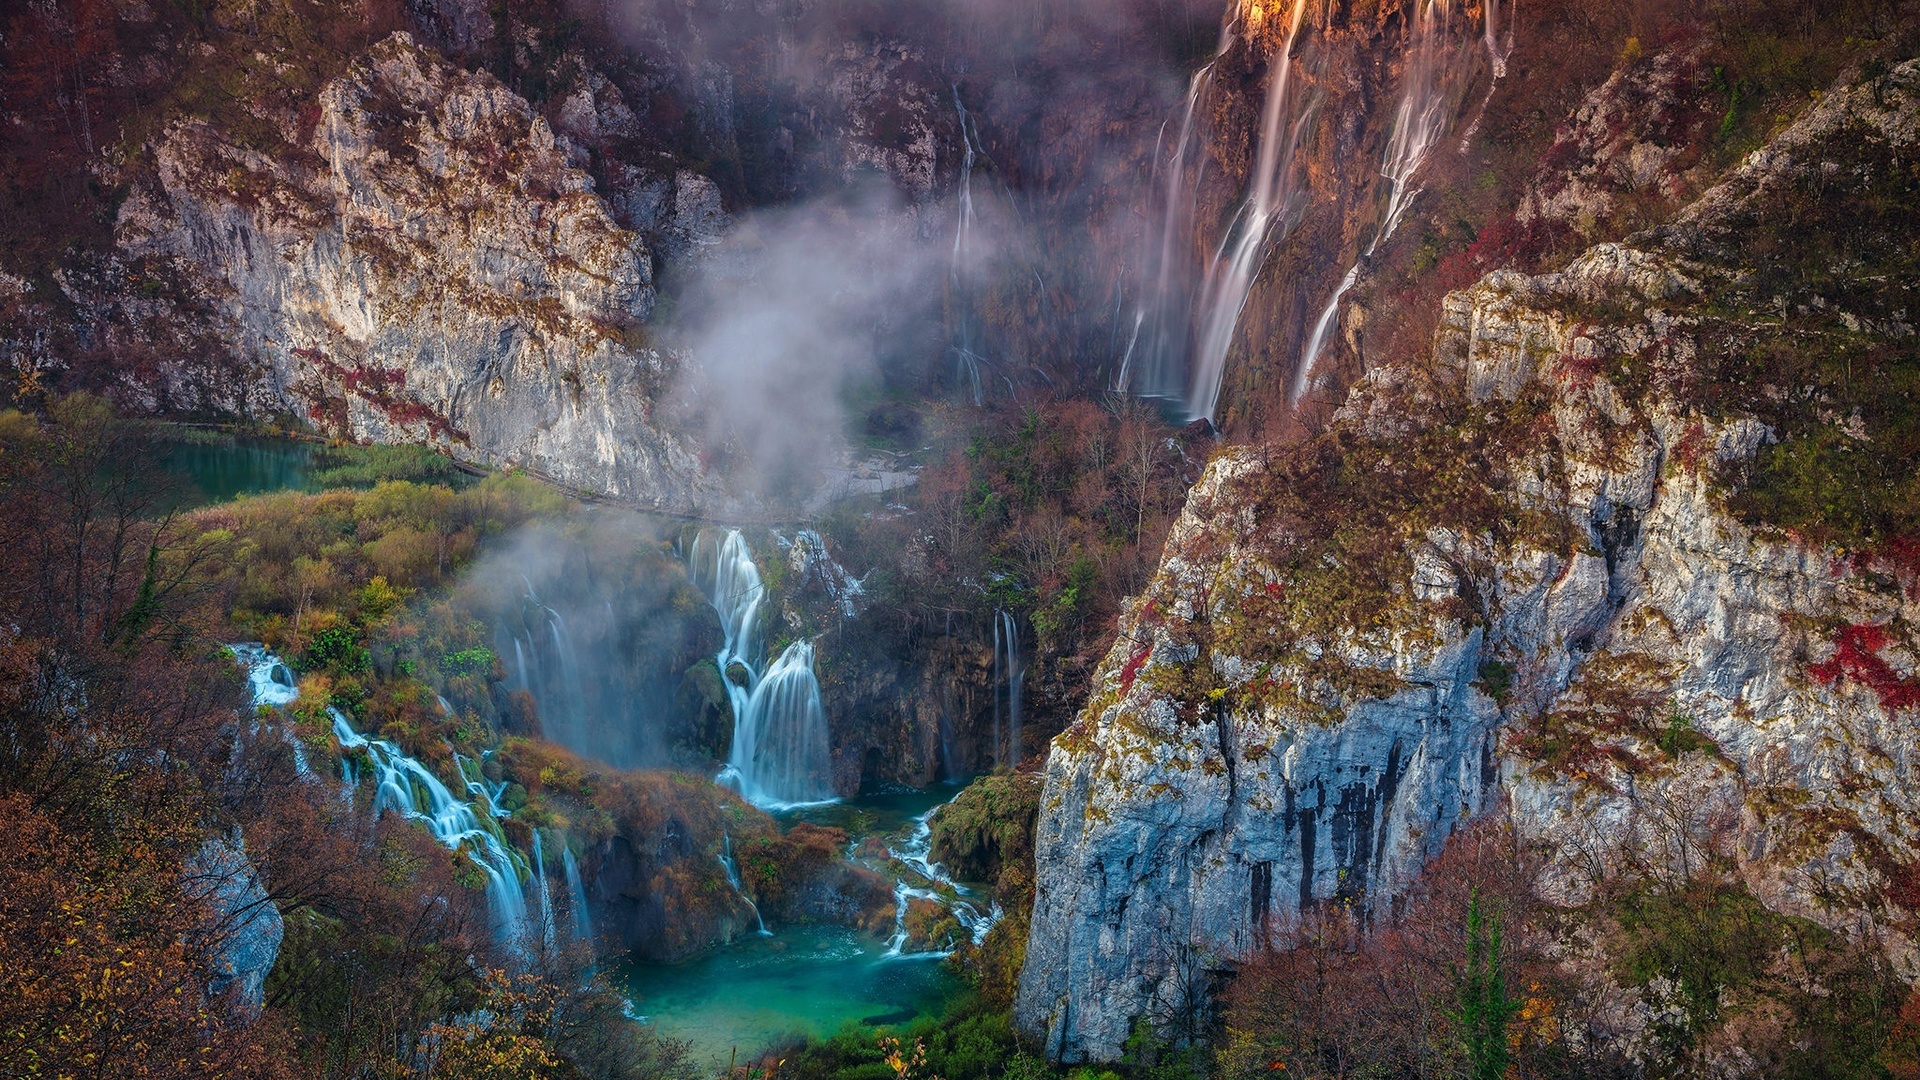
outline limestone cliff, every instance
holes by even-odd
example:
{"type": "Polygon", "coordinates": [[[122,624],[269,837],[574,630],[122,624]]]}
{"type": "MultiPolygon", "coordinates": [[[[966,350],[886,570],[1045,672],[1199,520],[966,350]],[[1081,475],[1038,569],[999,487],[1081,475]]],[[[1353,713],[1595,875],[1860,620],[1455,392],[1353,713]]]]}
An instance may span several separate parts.
{"type": "MultiPolygon", "coordinates": [[[[157,179],[126,201],[119,222],[121,246],[138,255],[160,254],[197,268],[213,284],[244,352],[265,358],[271,395],[334,433],[376,441],[433,441],[470,460],[537,469],[573,486],[653,505],[696,506],[710,494],[696,455],[652,413],[670,371],[669,358],[647,345],[644,324],[654,302],[652,257],[636,235],[617,225],[566,141],[524,101],[489,76],[462,71],[399,32],[378,43],[325,88],[305,117],[304,154],[272,158],[231,144],[198,121],[176,123],[156,150],[157,179]]],[[[689,213],[711,218],[712,207],[695,194],[686,200],[689,213]]]]}
{"type": "Polygon", "coordinates": [[[1920,144],[1920,61],[1852,77],[1668,225],[1590,250],[1556,274],[1495,273],[1450,297],[1428,362],[1370,371],[1320,437],[1289,449],[1223,451],[1191,494],[1153,582],[1131,607],[1080,720],[1054,743],[1036,835],[1037,891],[1016,1019],[1057,1058],[1114,1060],[1136,1019],[1151,1020],[1303,906],[1337,899],[1367,906],[1401,889],[1462,821],[1504,804],[1522,832],[1563,855],[1654,843],[1662,814],[1706,821],[1730,837],[1742,878],[1770,907],[1840,928],[1880,927],[1901,959],[1915,853],[1905,825],[1916,812],[1914,560],[1884,502],[1906,499],[1912,461],[1904,408],[1876,409],[1853,375],[1908,393],[1913,335],[1912,185],[1920,144]],[[1802,515],[1806,481],[1837,507],[1802,515]],[[1807,521],[1841,521],[1860,502],[1856,523],[1820,534],[1807,521]],[[1875,473],[1872,454],[1907,464],[1875,473]]]}

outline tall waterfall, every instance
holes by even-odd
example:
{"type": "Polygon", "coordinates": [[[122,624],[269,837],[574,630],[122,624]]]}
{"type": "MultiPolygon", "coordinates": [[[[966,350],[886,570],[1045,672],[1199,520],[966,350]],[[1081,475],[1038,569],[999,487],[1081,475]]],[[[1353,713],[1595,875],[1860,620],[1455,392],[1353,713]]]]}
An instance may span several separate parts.
{"type": "Polygon", "coordinates": [[[1195,194],[1203,179],[1207,158],[1200,151],[1195,120],[1198,106],[1212,84],[1216,63],[1233,41],[1231,20],[1225,24],[1213,58],[1191,76],[1173,149],[1162,166],[1158,144],[1155,153],[1155,169],[1164,169],[1160,227],[1156,246],[1149,251],[1147,266],[1152,283],[1136,304],[1130,336],[1113,384],[1114,391],[1157,397],[1182,398],[1186,391],[1184,366],[1187,353],[1193,294],[1186,266],[1195,222],[1195,194]]]}
{"type": "Polygon", "coordinates": [[[720,539],[714,530],[701,530],[689,553],[690,573],[720,617],[725,641],[716,659],[735,719],[729,762],[717,779],[763,808],[780,808],[832,800],[830,745],[810,641],[794,641],[761,674],[758,617],[765,590],[748,545],[738,530],[730,530],[720,539]]]}
{"type": "Polygon", "coordinates": [[[1294,203],[1296,170],[1293,162],[1312,109],[1303,109],[1294,117],[1288,105],[1293,65],[1291,56],[1309,0],[1295,0],[1284,45],[1273,53],[1256,159],[1247,196],[1225,241],[1215,255],[1202,281],[1188,405],[1191,418],[1214,419],[1227,356],[1246,300],[1269,247],[1288,232],[1287,216],[1294,203]]]}
{"type": "MultiPolygon", "coordinates": [[[[1243,38],[1279,37],[1274,5],[1231,4],[1215,58],[1192,75],[1170,156],[1156,146],[1155,170],[1162,170],[1157,228],[1142,251],[1139,293],[1113,389],[1148,396],[1183,396],[1190,418],[1215,418],[1227,362],[1248,297],[1269,251],[1293,230],[1308,202],[1298,160],[1316,115],[1316,102],[1296,87],[1295,65],[1312,65],[1310,49],[1300,41],[1309,0],[1289,0],[1283,41],[1270,45],[1269,68],[1254,161],[1242,201],[1217,248],[1205,259],[1189,249],[1198,227],[1198,200],[1207,158],[1200,132],[1219,57],[1243,38]],[[1197,288],[1191,283],[1194,264],[1202,264],[1197,288]]],[[[1470,73],[1471,41],[1464,50],[1451,48],[1448,37],[1450,8],[1460,0],[1416,0],[1382,172],[1389,184],[1386,207],[1361,260],[1371,255],[1393,235],[1418,191],[1413,178],[1449,125],[1454,97],[1470,73]]],[[[1346,272],[1311,327],[1289,383],[1290,400],[1297,404],[1338,321],[1339,303],[1359,278],[1361,262],[1346,272]]],[[[1487,0],[1481,40],[1496,79],[1503,77],[1512,46],[1511,30],[1502,31],[1500,0],[1487,0]]]]}
{"type": "MultiPolygon", "coordinates": [[[[1418,191],[1410,183],[1448,127],[1449,104],[1461,71],[1460,65],[1447,65],[1448,0],[1418,0],[1410,50],[1380,174],[1390,183],[1386,210],[1360,260],[1370,258],[1382,243],[1392,236],[1418,191]]],[[[1297,404],[1305,392],[1318,359],[1337,320],[1340,301],[1357,280],[1361,261],[1349,268],[1316,321],[1296,369],[1290,389],[1290,404],[1297,404]]],[[[1492,27],[1497,15],[1497,0],[1490,0],[1487,10],[1489,50],[1495,49],[1492,27]]],[[[1504,57],[1495,52],[1497,69],[1504,67],[1504,57]]]]}
{"type": "Polygon", "coordinates": [[[980,371],[982,360],[977,350],[973,312],[966,277],[971,259],[971,240],[976,218],[970,182],[977,155],[977,138],[972,118],[965,106],[957,82],[951,88],[962,138],[962,156],[957,188],[958,218],[949,269],[949,294],[953,311],[949,314],[957,332],[951,348],[960,382],[970,393],[974,406],[984,405],[985,396],[980,371]]]}
{"type": "Polygon", "coordinates": [[[994,756],[996,763],[1017,766],[1020,760],[1021,744],[1021,716],[1025,663],[1021,648],[1017,617],[1003,609],[995,612],[994,673],[994,756]],[[1005,720],[1006,754],[1001,755],[1003,715],[1005,720]],[[1006,702],[1004,714],[1001,705],[1001,695],[1004,690],[1006,702]]]}

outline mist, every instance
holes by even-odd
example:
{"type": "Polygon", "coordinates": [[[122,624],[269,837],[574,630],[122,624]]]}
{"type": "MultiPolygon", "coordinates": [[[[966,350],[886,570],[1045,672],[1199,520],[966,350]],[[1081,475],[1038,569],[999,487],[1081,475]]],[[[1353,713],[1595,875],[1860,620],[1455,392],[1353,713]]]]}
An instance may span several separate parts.
{"type": "Polygon", "coordinates": [[[948,269],[950,237],[934,237],[885,179],[873,176],[840,197],[749,214],[700,263],[676,300],[665,336],[684,355],[682,375],[667,406],[686,424],[694,428],[741,491],[793,498],[809,492],[843,453],[852,421],[844,402],[864,385],[908,373],[942,348],[940,288],[948,269]]]}
{"type": "Polygon", "coordinates": [[[595,508],[567,519],[530,525],[468,569],[450,602],[458,612],[495,629],[492,647],[506,673],[502,713],[525,734],[536,734],[616,767],[693,766],[710,762],[722,737],[718,719],[705,713],[687,672],[719,649],[720,629],[717,620],[672,553],[665,523],[623,512],[595,508]]]}
{"type": "Polygon", "coordinates": [[[1224,3],[1193,0],[796,0],[610,0],[587,10],[650,74],[627,98],[672,139],[665,149],[713,179],[735,224],[719,242],[665,266],[654,338],[675,352],[679,376],[666,405],[672,425],[695,436],[709,467],[750,502],[801,507],[844,460],[861,421],[849,408],[881,388],[919,399],[988,406],[1065,388],[1105,387],[1125,350],[1123,296],[1138,287],[1158,128],[1178,111],[1191,71],[1217,40],[1224,3]]]}

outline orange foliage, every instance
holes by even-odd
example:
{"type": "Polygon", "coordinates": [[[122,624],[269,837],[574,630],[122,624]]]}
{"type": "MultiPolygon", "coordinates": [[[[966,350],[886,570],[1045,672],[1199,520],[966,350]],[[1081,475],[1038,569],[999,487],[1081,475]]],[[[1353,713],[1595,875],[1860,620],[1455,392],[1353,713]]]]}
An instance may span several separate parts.
{"type": "Polygon", "coordinates": [[[125,1077],[270,1077],[282,1075],[277,1032],[269,1024],[240,1029],[204,993],[206,967],[190,946],[206,918],[182,899],[180,866],[145,838],[111,849],[96,847],[62,828],[18,794],[0,795],[0,829],[9,839],[0,849],[0,941],[5,943],[6,961],[0,964],[0,1074],[29,1076],[110,1075],[125,1077]]]}

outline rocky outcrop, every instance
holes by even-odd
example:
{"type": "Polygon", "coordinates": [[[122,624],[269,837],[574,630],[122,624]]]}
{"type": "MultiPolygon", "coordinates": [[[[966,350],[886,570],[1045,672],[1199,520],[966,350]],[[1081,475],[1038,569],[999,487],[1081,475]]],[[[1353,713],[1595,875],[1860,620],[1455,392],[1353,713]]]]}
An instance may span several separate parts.
{"type": "Polygon", "coordinates": [[[695,453],[652,413],[672,367],[665,354],[647,345],[644,325],[654,301],[652,257],[636,235],[617,225],[563,138],[524,101],[489,76],[461,71],[400,32],[379,43],[318,95],[303,155],[277,160],[228,143],[206,125],[183,120],[156,149],[157,181],[124,205],[119,224],[123,249],[189,262],[216,284],[243,350],[266,359],[272,394],[325,429],[362,440],[435,442],[461,458],[540,470],[570,485],[647,504],[689,508],[710,496],[695,453]]]}
{"type": "MultiPolygon", "coordinates": [[[[1848,550],[1808,543],[1736,506],[1769,443],[1801,431],[1864,445],[1875,433],[1810,390],[1761,368],[1750,396],[1727,365],[1768,343],[1804,345],[1775,313],[1796,310],[1844,327],[1862,356],[1912,338],[1896,303],[1916,286],[1911,259],[1866,243],[1819,265],[1763,263],[1789,195],[1806,230],[1862,219],[1870,232],[1903,231],[1885,182],[1909,175],[1919,147],[1920,62],[1839,89],[1667,227],[1586,253],[1555,275],[1495,274],[1448,298],[1429,366],[1370,372],[1322,437],[1285,451],[1225,451],[1193,490],[1153,582],[1128,613],[1080,720],[1054,743],[1036,832],[1037,890],[1016,1021],[1060,1060],[1114,1060],[1135,1021],[1154,1022],[1302,907],[1333,900],[1373,906],[1403,887],[1462,821],[1504,802],[1521,832],[1561,852],[1560,865],[1658,845],[1696,826],[1722,846],[1746,885],[1774,909],[1849,930],[1876,924],[1901,962],[1916,853],[1903,823],[1916,813],[1914,573],[1897,546],[1848,550]]],[[[1560,874],[1551,899],[1578,902],[1579,877],[1560,874]]]]}
{"type": "Polygon", "coordinates": [[[204,906],[209,920],[204,944],[208,965],[208,996],[224,1003],[237,1016],[249,1022],[258,1016],[264,1004],[264,982],[275,962],[284,933],[283,918],[268,894],[236,833],[234,839],[208,839],[186,866],[185,888],[188,901],[204,906]]]}

